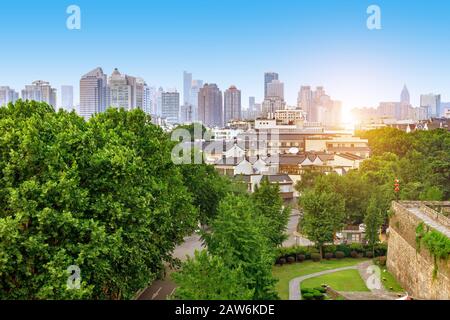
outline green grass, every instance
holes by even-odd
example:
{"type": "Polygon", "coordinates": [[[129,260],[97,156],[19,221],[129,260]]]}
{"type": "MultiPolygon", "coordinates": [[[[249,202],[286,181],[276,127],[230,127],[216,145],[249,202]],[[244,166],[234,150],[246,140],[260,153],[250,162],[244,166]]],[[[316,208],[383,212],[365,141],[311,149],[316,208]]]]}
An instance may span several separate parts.
{"type": "Polygon", "coordinates": [[[370,292],[360,275],[358,270],[347,270],[338,272],[309,279],[306,280],[301,283],[301,288],[310,288],[319,287],[323,284],[326,284],[335,290],[339,291],[356,292],[370,292]]]}
{"type": "Polygon", "coordinates": [[[368,259],[362,259],[344,258],[346,259],[338,260],[335,259],[331,260],[323,260],[320,262],[313,262],[309,260],[301,263],[298,263],[281,266],[273,266],[273,274],[275,278],[279,280],[276,285],[276,289],[279,295],[282,300],[289,300],[289,284],[290,280],[300,276],[343,267],[352,266],[358,264],[367,260],[368,259]]]}
{"type": "Polygon", "coordinates": [[[396,293],[402,293],[405,291],[404,290],[391,273],[389,273],[385,267],[381,267],[381,274],[382,282],[386,290],[396,293]],[[386,281],[382,280],[386,278],[386,281]]]}

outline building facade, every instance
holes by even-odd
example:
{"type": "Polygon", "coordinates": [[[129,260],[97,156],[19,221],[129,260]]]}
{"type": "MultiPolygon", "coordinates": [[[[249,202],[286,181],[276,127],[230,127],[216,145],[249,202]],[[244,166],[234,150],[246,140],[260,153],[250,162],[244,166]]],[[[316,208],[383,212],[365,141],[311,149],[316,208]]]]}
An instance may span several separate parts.
{"type": "Polygon", "coordinates": [[[50,82],[39,80],[32,82],[32,85],[26,85],[22,92],[22,100],[31,100],[40,102],[44,102],[56,108],[57,106],[57,100],[56,89],[51,87],[50,82]]]}
{"type": "Polygon", "coordinates": [[[83,76],[80,81],[80,109],[79,111],[80,115],[86,119],[88,119],[96,113],[103,112],[106,110],[107,102],[107,75],[102,72],[104,71],[100,68],[96,68],[83,76]]]}
{"type": "Polygon", "coordinates": [[[213,127],[223,127],[223,110],[222,93],[216,84],[205,84],[200,90],[198,96],[198,120],[206,126],[213,127]]]}
{"type": "Polygon", "coordinates": [[[241,120],[242,115],[241,104],[241,91],[236,88],[235,86],[231,86],[230,88],[225,91],[224,98],[224,124],[226,125],[229,121],[234,120],[241,120]]]}
{"type": "Polygon", "coordinates": [[[180,111],[180,94],[175,90],[164,92],[161,95],[161,99],[162,117],[166,119],[167,123],[174,124],[179,123],[180,111]]]}
{"type": "Polygon", "coordinates": [[[0,86],[0,107],[6,105],[10,103],[15,103],[18,99],[18,93],[14,90],[7,86],[0,86]]]}

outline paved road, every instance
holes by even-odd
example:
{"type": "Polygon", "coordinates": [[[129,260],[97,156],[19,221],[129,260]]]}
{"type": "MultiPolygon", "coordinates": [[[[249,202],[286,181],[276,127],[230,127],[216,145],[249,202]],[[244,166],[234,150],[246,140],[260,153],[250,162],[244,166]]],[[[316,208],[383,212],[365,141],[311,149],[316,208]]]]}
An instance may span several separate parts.
{"type": "Polygon", "coordinates": [[[300,237],[296,237],[293,233],[297,231],[298,221],[299,223],[300,214],[299,210],[293,208],[292,213],[292,214],[289,220],[287,233],[289,237],[288,238],[283,244],[284,247],[290,247],[296,245],[304,246],[308,246],[313,244],[312,242],[305,238],[300,237]]]}
{"type": "Polygon", "coordinates": [[[153,283],[151,287],[147,288],[139,297],[138,300],[166,300],[169,295],[173,293],[176,287],[175,283],[171,281],[167,280],[161,281],[163,280],[158,280],[153,283]]]}

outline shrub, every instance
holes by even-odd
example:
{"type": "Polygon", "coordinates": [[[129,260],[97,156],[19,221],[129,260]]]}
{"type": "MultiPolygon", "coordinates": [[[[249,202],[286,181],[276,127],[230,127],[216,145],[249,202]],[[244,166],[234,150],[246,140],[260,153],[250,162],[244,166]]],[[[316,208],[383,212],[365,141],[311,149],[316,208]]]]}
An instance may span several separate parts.
{"type": "Polygon", "coordinates": [[[383,243],[381,243],[376,245],[375,246],[374,250],[375,252],[375,256],[378,257],[382,256],[386,256],[387,252],[387,244],[383,243]]]}
{"type": "Polygon", "coordinates": [[[327,253],[325,253],[325,259],[329,260],[333,258],[333,253],[329,252],[327,253]]]}
{"type": "Polygon", "coordinates": [[[351,250],[350,249],[348,245],[345,245],[341,244],[343,245],[338,245],[336,248],[337,251],[343,252],[345,257],[349,257],[350,255],[351,250]]]}
{"type": "Polygon", "coordinates": [[[362,244],[358,243],[351,243],[349,247],[351,251],[357,251],[355,252],[360,253],[364,252],[364,248],[362,244]]]}
{"type": "Polygon", "coordinates": [[[303,299],[308,300],[313,300],[314,298],[314,294],[312,293],[306,293],[302,295],[303,299]]]}
{"type": "Polygon", "coordinates": [[[353,258],[358,258],[358,252],[356,251],[351,251],[350,256],[353,258]]]}
{"type": "Polygon", "coordinates": [[[307,257],[303,254],[297,254],[297,261],[299,262],[303,262],[306,258],[307,257]]]}
{"type": "Polygon", "coordinates": [[[295,258],[293,256],[289,256],[287,259],[287,262],[290,264],[295,262],[295,258]]]}
{"type": "Polygon", "coordinates": [[[326,291],[327,291],[325,287],[317,287],[313,289],[321,293],[326,293],[326,291]]]}
{"type": "Polygon", "coordinates": [[[311,258],[314,262],[318,262],[321,261],[322,258],[320,254],[318,253],[313,253],[311,254],[311,258]]]}
{"type": "Polygon", "coordinates": [[[378,258],[379,264],[381,266],[386,266],[386,262],[387,260],[386,256],[382,256],[378,258]]]}
{"type": "Polygon", "coordinates": [[[367,251],[365,254],[366,257],[369,258],[373,258],[373,252],[371,251],[367,251]]]}
{"type": "Polygon", "coordinates": [[[335,245],[328,245],[324,247],[324,252],[326,253],[330,253],[334,254],[336,251],[337,250],[335,245]]]}
{"type": "Polygon", "coordinates": [[[313,295],[314,299],[319,300],[323,300],[324,298],[324,294],[316,290],[315,289],[313,295]]]}
{"type": "Polygon", "coordinates": [[[282,265],[286,264],[286,259],[285,258],[281,258],[278,260],[278,264],[282,265]]]}
{"type": "Polygon", "coordinates": [[[341,251],[336,251],[335,255],[337,259],[343,259],[345,257],[345,253],[341,251]]]}

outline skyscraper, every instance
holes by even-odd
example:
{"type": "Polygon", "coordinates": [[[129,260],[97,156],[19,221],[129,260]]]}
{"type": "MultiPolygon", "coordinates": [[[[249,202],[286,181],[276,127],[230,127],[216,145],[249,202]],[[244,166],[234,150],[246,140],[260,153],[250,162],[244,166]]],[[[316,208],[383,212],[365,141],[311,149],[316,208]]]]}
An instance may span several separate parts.
{"type": "Polygon", "coordinates": [[[200,90],[198,96],[198,120],[202,122],[206,126],[212,127],[214,126],[223,127],[223,112],[222,108],[223,104],[222,99],[222,93],[216,84],[205,84],[200,90]]]}
{"type": "Polygon", "coordinates": [[[61,103],[60,107],[65,110],[70,112],[74,109],[73,94],[73,86],[64,85],[62,86],[61,87],[61,103]]]}
{"type": "Polygon", "coordinates": [[[282,99],[280,100],[284,100],[284,83],[278,80],[274,80],[269,83],[268,83],[266,87],[267,88],[266,97],[264,98],[271,98],[276,97],[282,99]]]}
{"type": "Polygon", "coordinates": [[[255,100],[256,101],[255,97],[249,97],[249,104],[248,109],[250,113],[251,113],[255,111],[255,102],[256,104],[255,100]]]}
{"type": "Polygon", "coordinates": [[[191,110],[192,114],[191,117],[192,117],[191,121],[197,121],[198,119],[198,95],[200,90],[203,86],[203,81],[201,80],[193,80],[192,82],[190,96],[190,105],[192,106],[191,110]]]}
{"type": "Polygon", "coordinates": [[[186,104],[191,104],[191,98],[192,78],[192,73],[189,73],[185,71],[183,73],[183,85],[184,83],[183,90],[183,104],[188,105],[186,104]]]}
{"type": "Polygon", "coordinates": [[[32,100],[40,102],[44,102],[56,108],[57,104],[56,97],[56,89],[52,88],[48,82],[39,80],[32,82],[32,85],[26,85],[24,90],[22,90],[22,100],[32,100]]]}
{"type": "Polygon", "coordinates": [[[107,104],[107,75],[102,72],[104,71],[100,68],[96,68],[83,76],[80,81],[80,115],[84,117],[85,119],[89,119],[93,114],[105,111],[107,104]]]}
{"type": "Polygon", "coordinates": [[[179,93],[175,90],[171,90],[166,92],[162,92],[161,97],[162,117],[165,118],[168,123],[174,124],[179,122],[180,110],[180,97],[179,93]]]}
{"type": "Polygon", "coordinates": [[[241,106],[241,91],[234,86],[232,86],[224,92],[224,122],[225,126],[230,120],[241,120],[242,113],[241,106]]]}
{"type": "Polygon", "coordinates": [[[313,94],[310,86],[302,86],[300,89],[297,100],[298,108],[301,109],[306,112],[308,121],[313,121],[312,118],[314,118],[313,105],[313,100],[312,102],[313,94]]]}
{"type": "MultiPolygon", "coordinates": [[[[137,107],[136,95],[137,91],[137,87],[136,78],[126,75],[122,75],[116,67],[111,75],[108,80],[108,106],[113,107],[120,108],[124,108],[128,110],[131,110],[137,107]]],[[[142,107],[143,101],[143,94],[141,94],[140,97],[141,98],[140,103],[142,107]]]]}
{"type": "Polygon", "coordinates": [[[407,85],[405,85],[401,93],[401,97],[400,101],[401,103],[406,105],[410,105],[410,95],[408,90],[406,86],[407,85]]]}
{"type": "Polygon", "coordinates": [[[427,108],[428,112],[427,113],[428,118],[436,117],[440,117],[441,115],[441,96],[439,95],[431,94],[427,94],[425,95],[421,95],[420,100],[420,106],[424,108],[427,108]]]}
{"type": "Polygon", "coordinates": [[[18,99],[18,93],[14,90],[7,86],[0,86],[0,107],[6,105],[11,102],[11,103],[15,103],[18,99]]]}
{"type": "Polygon", "coordinates": [[[270,72],[266,72],[264,75],[264,98],[267,98],[268,96],[267,88],[268,84],[272,82],[274,80],[278,80],[279,78],[279,77],[278,73],[270,72]]]}

